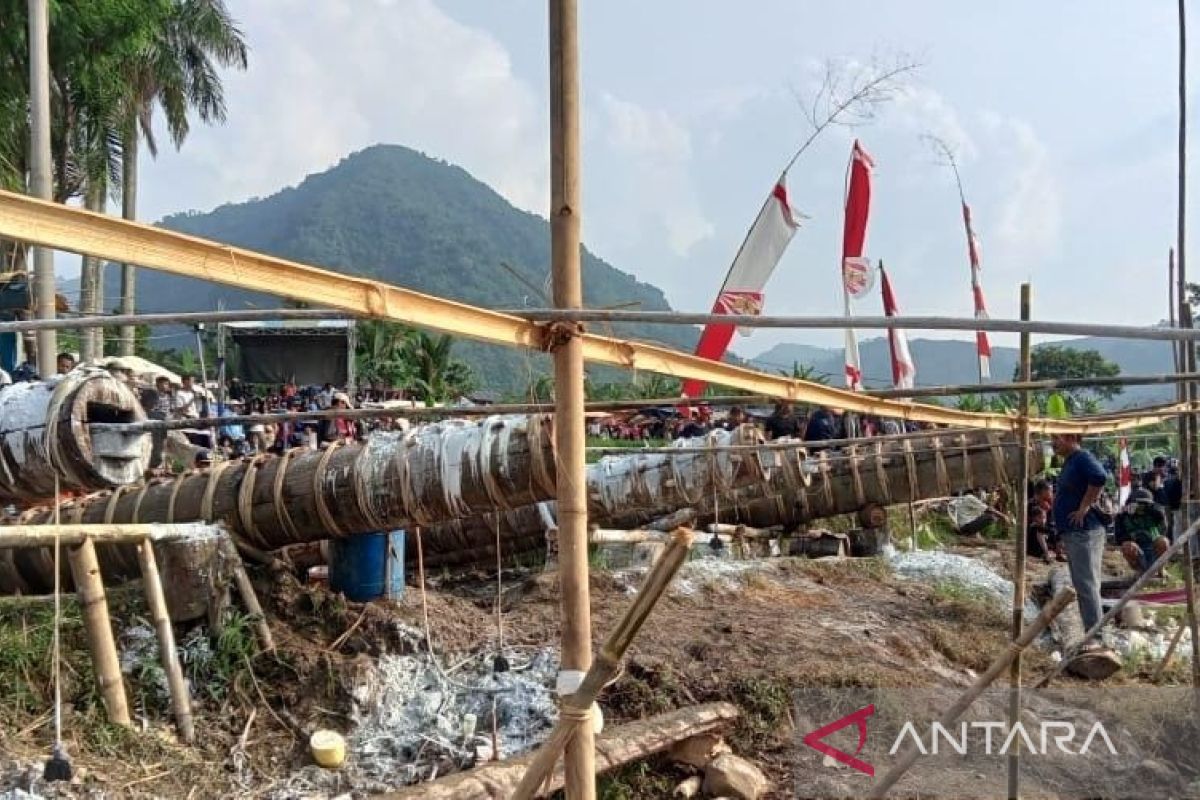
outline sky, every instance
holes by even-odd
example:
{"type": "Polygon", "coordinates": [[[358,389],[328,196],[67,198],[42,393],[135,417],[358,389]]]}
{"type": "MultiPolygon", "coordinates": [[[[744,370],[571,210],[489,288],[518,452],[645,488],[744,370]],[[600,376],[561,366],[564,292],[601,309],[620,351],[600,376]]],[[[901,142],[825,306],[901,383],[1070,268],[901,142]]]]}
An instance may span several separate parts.
{"type": "MultiPolygon", "coordinates": [[[[907,0],[903,3],[681,0],[580,0],[583,113],[583,230],[586,246],[616,266],[662,288],[675,309],[705,312],[752,220],[784,165],[810,132],[800,102],[813,97],[828,64],[848,76],[900,59],[919,63],[870,121],[854,128],[828,128],[787,174],[793,207],[807,216],[766,290],[766,314],[840,314],[839,262],[846,165],[852,140],[858,137],[876,161],[867,256],[884,260],[905,313],[969,316],[972,312],[965,241],[953,177],[925,140],[934,134],[954,146],[982,247],[984,288],[992,317],[1017,317],[1019,283],[1032,281],[1035,318],[1151,325],[1166,315],[1166,253],[1174,238],[1177,36],[1174,1],[1102,4],[1080,0],[963,3],[958,0],[907,0]]],[[[196,127],[182,150],[143,159],[140,210],[144,219],[269,195],[376,142],[403,144],[460,165],[523,209],[546,215],[548,204],[547,14],[544,0],[228,0],[253,50],[249,71],[225,75],[229,117],[224,127],[196,127]]],[[[751,357],[781,340],[835,346],[841,333],[764,330],[734,342],[737,353],[751,357]]],[[[878,291],[854,307],[864,316],[882,313],[878,291]]],[[[1016,335],[995,335],[994,343],[1016,345],[1016,335]]]]}

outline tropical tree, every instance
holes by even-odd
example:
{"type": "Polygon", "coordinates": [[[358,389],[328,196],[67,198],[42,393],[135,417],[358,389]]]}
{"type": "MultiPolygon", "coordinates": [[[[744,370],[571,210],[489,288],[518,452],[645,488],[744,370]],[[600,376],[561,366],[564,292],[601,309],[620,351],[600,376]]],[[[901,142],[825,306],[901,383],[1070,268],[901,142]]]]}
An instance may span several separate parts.
{"type": "Polygon", "coordinates": [[[403,356],[413,372],[411,385],[426,403],[446,402],[469,392],[474,386],[474,376],[466,363],[452,357],[453,339],[448,335],[434,336],[424,332],[416,332],[406,339],[403,356]]]}
{"type": "MultiPolygon", "coordinates": [[[[1113,377],[1120,374],[1120,366],[1106,359],[1097,350],[1080,350],[1060,345],[1049,344],[1035,347],[1031,355],[1031,380],[1082,379],[1100,377],[1113,377]]],[[[1063,397],[1070,412],[1075,414],[1084,413],[1088,408],[1097,407],[1100,402],[1111,400],[1122,392],[1122,388],[1100,386],[1057,390],[1063,397]]],[[[1035,397],[1039,407],[1045,408],[1047,399],[1047,393],[1038,393],[1035,397]]],[[[1019,380],[1019,367],[1014,373],[1013,380],[1019,380]]]]}
{"type": "MultiPolygon", "coordinates": [[[[189,112],[193,111],[204,123],[223,123],[226,117],[226,107],[219,67],[246,69],[248,62],[248,49],[243,35],[222,0],[168,0],[169,12],[146,47],[123,66],[128,89],[124,99],[121,122],[122,188],[122,217],[136,220],[139,147],[139,133],[152,157],[156,157],[158,150],[152,124],[155,108],[162,110],[168,133],[177,149],[181,147],[190,130],[189,112]]],[[[124,264],[121,273],[121,314],[135,313],[135,271],[133,265],[124,264]]],[[[133,353],[135,331],[130,327],[121,329],[121,354],[133,353]]]]}
{"type": "Polygon", "coordinates": [[[414,332],[402,324],[381,320],[365,320],[357,324],[357,346],[355,356],[356,373],[360,380],[368,384],[378,383],[388,387],[407,387],[412,382],[413,374],[411,366],[405,358],[407,342],[414,332]]]}
{"type": "Polygon", "coordinates": [[[794,361],[791,370],[778,370],[779,374],[785,377],[824,385],[828,385],[829,380],[829,376],[825,373],[818,371],[813,365],[801,365],[798,361],[794,361]]]}

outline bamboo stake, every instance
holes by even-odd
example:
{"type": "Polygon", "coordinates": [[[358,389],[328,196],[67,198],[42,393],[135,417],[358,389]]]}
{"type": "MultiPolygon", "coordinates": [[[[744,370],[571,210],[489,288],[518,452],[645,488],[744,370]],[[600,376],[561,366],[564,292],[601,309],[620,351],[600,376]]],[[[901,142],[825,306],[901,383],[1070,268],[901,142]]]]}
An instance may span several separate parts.
{"type": "Polygon", "coordinates": [[[1182,637],[1182,634],[1185,629],[1184,625],[1179,625],[1166,651],[1162,660],[1156,669],[1153,677],[1152,682],[1157,683],[1161,678],[1169,664],[1182,637]]]}
{"type": "Polygon", "coordinates": [[[275,645],[272,633],[263,610],[237,550],[230,538],[223,537],[221,543],[221,551],[230,565],[238,592],[246,609],[254,619],[254,625],[263,649],[268,652],[275,652],[275,645]]]}
{"type": "MultiPolygon", "coordinates": [[[[1075,590],[1065,589],[1052,598],[1039,614],[1017,639],[1009,644],[1004,653],[995,659],[986,672],[977,679],[939,719],[939,723],[946,728],[950,728],[987,687],[1006,669],[1016,657],[1036,639],[1055,617],[1062,613],[1075,598],[1075,590]]],[[[909,745],[895,764],[872,789],[869,798],[882,798],[912,766],[919,754],[916,748],[909,745]]]]}
{"type": "MultiPolygon", "coordinates": [[[[1016,522],[1014,533],[1014,565],[1012,635],[1014,642],[1019,639],[1022,630],[1025,598],[1026,548],[1028,522],[1030,442],[1029,425],[1031,398],[1028,390],[1020,393],[1019,407],[1020,421],[1019,429],[1018,472],[1016,522]]],[[[1021,654],[1018,650],[1013,656],[1010,668],[1010,701],[1008,710],[1010,727],[1016,724],[1020,716],[1022,675],[1021,654]]],[[[1020,772],[1020,748],[1019,743],[1008,756],[1008,797],[1013,800],[1019,797],[1020,772]]],[[[1027,381],[1031,380],[1031,337],[1026,331],[1020,335],[1020,380],[1027,381]]],[[[1023,321],[1031,317],[1031,285],[1024,282],[1020,288],[1020,313],[1023,321]]]]}
{"type": "Polygon", "coordinates": [[[124,726],[131,725],[126,695],[106,600],[106,595],[94,547],[90,540],[85,539],[81,544],[68,549],[68,557],[80,604],[90,652],[93,660],[97,682],[110,722],[124,726]]]}
{"type": "MultiPolygon", "coordinates": [[[[559,565],[562,611],[562,638],[560,680],[589,669],[591,662],[590,588],[588,583],[586,446],[584,374],[584,350],[579,325],[552,325],[546,340],[553,350],[555,385],[555,435],[558,464],[557,511],[559,530],[559,565]]],[[[552,280],[554,304],[563,311],[583,307],[581,263],[581,147],[577,0],[549,0],[549,44],[552,280]]],[[[565,793],[567,800],[592,800],[595,796],[594,734],[589,721],[590,701],[579,713],[586,724],[573,726],[565,757],[565,793]]]]}
{"type": "Polygon", "coordinates": [[[176,648],[174,633],[168,611],[155,556],[153,542],[144,539],[138,546],[138,554],[146,600],[157,635],[162,665],[167,677],[173,712],[178,729],[185,742],[189,744],[194,742],[195,732],[188,688],[183,676],[176,648]]]}
{"type": "Polygon", "coordinates": [[[656,604],[661,598],[680,567],[687,559],[693,537],[692,531],[680,528],[674,533],[671,542],[650,571],[642,588],[605,642],[577,692],[564,698],[559,722],[533,758],[520,783],[512,795],[512,800],[528,800],[533,797],[552,771],[559,756],[580,730],[590,730],[590,707],[603,687],[617,675],[621,660],[656,604]]]}

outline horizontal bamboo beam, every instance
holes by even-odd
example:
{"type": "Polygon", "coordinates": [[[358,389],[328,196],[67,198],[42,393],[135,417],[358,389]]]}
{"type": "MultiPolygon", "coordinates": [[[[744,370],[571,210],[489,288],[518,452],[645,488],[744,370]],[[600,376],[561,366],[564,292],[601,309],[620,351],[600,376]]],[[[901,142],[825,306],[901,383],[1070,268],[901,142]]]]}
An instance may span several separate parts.
{"type": "Polygon", "coordinates": [[[65,546],[81,544],[86,538],[97,544],[135,544],[146,541],[173,541],[222,532],[221,526],[198,522],[184,523],[116,524],[65,524],[61,525],[17,524],[0,526],[0,548],[40,547],[53,545],[56,538],[61,545],[65,546]]]}
{"type": "Polygon", "coordinates": [[[781,328],[807,330],[846,329],[883,329],[975,331],[1087,336],[1168,341],[1200,341],[1200,329],[1153,326],[1142,326],[1004,319],[985,319],[931,316],[853,316],[802,316],[734,315],[669,311],[649,311],[633,310],[521,308],[503,312],[534,322],[590,322],[689,325],[723,324],[749,328],[781,328]]]}
{"type": "Polygon", "coordinates": [[[181,312],[63,317],[43,319],[0,321],[0,332],[21,332],[54,329],[59,330],[91,328],[109,326],[136,325],[158,326],[173,325],[191,325],[199,323],[222,323],[290,320],[313,320],[344,319],[349,316],[345,311],[333,309],[248,309],[194,312],[181,312]]]}
{"type": "MultiPolygon", "coordinates": [[[[334,307],[358,315],[381,318],[474,339],[531,350],[549,350],[561,336],[580,336],[586,361],[688,378],[787,400],[936,424],[1009,431],[1015,427],[1015,418],[1008,414],[980,413],[874,398],[858,393],[706,359],[658,345],[579,332],[574,325],[543,326],[517,316],[423,294],[365,278],[342,274],[156,227],[8,192],[0,192],[0,237],[238,287],[334,307]]],[[[1041,431],[1089,433],[1123,429],[1163,419],[1159,416],[1119,423],[1041,422],[1041,431]]]]}

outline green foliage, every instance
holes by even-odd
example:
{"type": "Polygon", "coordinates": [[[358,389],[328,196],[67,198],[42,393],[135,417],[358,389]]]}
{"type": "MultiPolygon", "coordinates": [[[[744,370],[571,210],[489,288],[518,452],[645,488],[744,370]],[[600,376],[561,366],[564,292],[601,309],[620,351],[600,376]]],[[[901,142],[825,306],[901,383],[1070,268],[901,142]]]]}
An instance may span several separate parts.
{"type": "Polygon", "coordinates": [[[466,363],[452,357],[454,341],[449,335],[435,336],[389,321],[371,320],[360,323],[356,356],[356,369],[361,381],[386,387],[406,389],[428,403],[443,403],[469,393],[475,386],[474,374],[466,363]]]}
{"type": "MultiPolygon", "coordinates": [[[[1032,351],[1031,376],[1034,381],[1105,377],[1114,377],[1120,374],[1120,366],[1106,359],[1097,350],[1078,350],[1059,345],[1049,344],[1036,347],[1032,351]]],[[[1100,401],[1111,400],[1123,392],[1120,387],[1092,387],[1060,390],[1069,412],[1073,414],[1087,413],[1090,408],[1099,408],[1100,401]]],[[[1039,392],[1036,396],[1039,407],[1045,409],[1049,395],[1039,392]]],[[[1013,380],[1019,380],[1019,368],[1014,373],[1013,380]]]]}
{"type": "Polygon", "coordinates": [[[801,365],[799,361],[794,360],[790,371],[786,370],[778,370],[779,374],[783,376],[798,380],[825,385],[829,384],[829,375],[820,371],[812,364],[801,365]]]}

